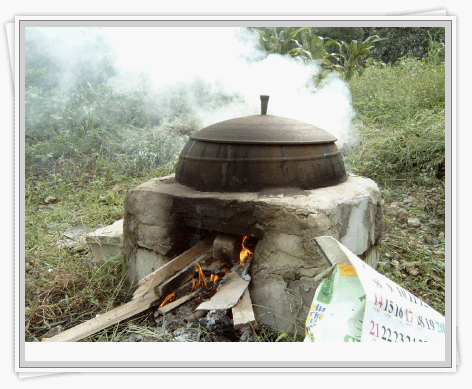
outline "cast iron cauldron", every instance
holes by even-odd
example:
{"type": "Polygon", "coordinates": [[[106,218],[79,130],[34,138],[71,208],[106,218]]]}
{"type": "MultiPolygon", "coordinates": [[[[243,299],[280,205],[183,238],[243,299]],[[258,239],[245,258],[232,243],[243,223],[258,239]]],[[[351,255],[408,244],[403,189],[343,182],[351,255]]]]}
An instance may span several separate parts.
{"type": "Polygon", "coordinates": [[[208,192],[257,192],[265,189],[284,188],[312,189],[335,185],[345,181],[347,177],[342,156],[335,143],[337,139],[325,131],[309,124],[291,119],[266,115],[269,96],[261,96],[261,115],[256,115],[228,120],[211,125],[198,131],[192,135],[182,151],[176,169],[176,180],[181,184],[199,191],[208,192]]]}

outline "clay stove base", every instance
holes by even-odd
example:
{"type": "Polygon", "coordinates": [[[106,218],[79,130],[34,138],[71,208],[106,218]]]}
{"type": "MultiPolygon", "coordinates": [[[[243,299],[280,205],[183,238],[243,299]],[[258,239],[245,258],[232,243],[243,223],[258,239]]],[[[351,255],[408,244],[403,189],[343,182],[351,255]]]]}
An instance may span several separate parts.
{"type": "Polygon", "coordinates": [[[177,183],[173,175],[167,177],[152,179],[129,192],[125,204],[124,231],[124,252],[128,264],[130,281],[134,283],[167,262],[173,256],[189,247],[200,229],[222,232],[239,235],[251,235],[259,239],[254,255],[250,293],[257,321],[292,333],[297,326],[302,330],[316,287],[313,278],[327,268],[328,264],[313,241],[316,236],[331,235],[357,255],[365,255],[377,244],[382,228],[382,218],[380,206],[380,193],[376,183],[367,178],[350,175],[346,181],[336,186],[311,190],[276,190],[257,193],[225,193],[199,192],[177,183]]]}

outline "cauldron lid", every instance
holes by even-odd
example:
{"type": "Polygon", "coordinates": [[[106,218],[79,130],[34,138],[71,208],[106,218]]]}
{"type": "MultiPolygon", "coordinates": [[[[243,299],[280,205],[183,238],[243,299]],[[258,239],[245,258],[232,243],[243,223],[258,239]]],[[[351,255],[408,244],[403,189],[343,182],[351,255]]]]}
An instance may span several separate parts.
{"type": "Polygon", "coordinates": [[[195,140],[214,143],[239,144],[312,144],[333,143],[337,140],[334,136],[323,130],[313,125],[296,120],[275,116],[262,114],[232,119],[213,124],[198,131],[189,138],[195,140]]]}

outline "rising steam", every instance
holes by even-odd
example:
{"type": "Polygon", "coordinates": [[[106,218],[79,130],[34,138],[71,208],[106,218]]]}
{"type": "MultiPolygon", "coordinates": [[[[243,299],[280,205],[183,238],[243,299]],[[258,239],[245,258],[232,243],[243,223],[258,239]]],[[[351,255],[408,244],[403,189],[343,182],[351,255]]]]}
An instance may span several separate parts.
{"type": "Polygon", "coordinates": [[[320,66],[316,62],[306,63],[299,59],[274,54],[268,55],[258,49],[258,35],[248,29],[223,27],[202,28],[162,27],[144,28],[130,27],[114,28],[51,28],[29,29],[28,37],[40,51],[48,53],[58,67],[55,76],[64,91],[79,82],[86,82],[88,76],[100,77],[118,93],[126,94],[138,90],[146,90],[146,107],[165,117],[173,116],[175,110],[185,106],[186,113],[194,116],[201,127],[227,119],[261,113],[259,95],[264,94],[270,95],[268,114],[301,120],[324,129],[338,138],[338,145],[342,145],[355,114],[351,104],[351,97],[348,85],[335,75],[327,76],[319,86],[314,86],[313,79],[320,71],[320,66]],[[179,105],[172,98],[176,93],[180,101],[179,105]]]}

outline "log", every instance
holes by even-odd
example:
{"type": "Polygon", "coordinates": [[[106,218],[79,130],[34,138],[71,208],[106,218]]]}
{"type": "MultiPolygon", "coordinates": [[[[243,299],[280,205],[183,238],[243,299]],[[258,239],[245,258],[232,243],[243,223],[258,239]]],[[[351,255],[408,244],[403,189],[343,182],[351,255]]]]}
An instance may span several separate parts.
{"type": "Polygon", "coordinates": [[[73,342],[78,341],[121,321],[147,310],[156,299],[152,296],[149,297],[135,300],[133,300],[119,307],[113,309],[92,319],[78,325],[50,338],[44,338],[42,342],[73,342]]]}
{"type": "Polygon", "coordinates": [[[137,288],[133,296],[133,299],[144,298],[149,295],[155,296],[154,288],[161,283],[174,275],[183,268],[201,256],[203,258],[210,249],[211,251],[214,238],[213,236],[207,238],[167,263],[152,273],[140,280],[137,288]]]}
{"type": "Polygon", "coordinates": [[[234,328],[238,330],[242,328],[250,326],[256,328],[257,324],[255,317],[249,292],[248,288],[243,295],[238,303],[232,308],[233,320],[234,328]]]}
{"type": "Polygon", "coordinates": [[[215,259],[225,262],[228,266],[230,268],[235,264],[239,263],[239,254],[241,250],[242,244],[242,236],[227,234],[219,233],[216,237],[213,244],[213,255],[215,259]]]}

